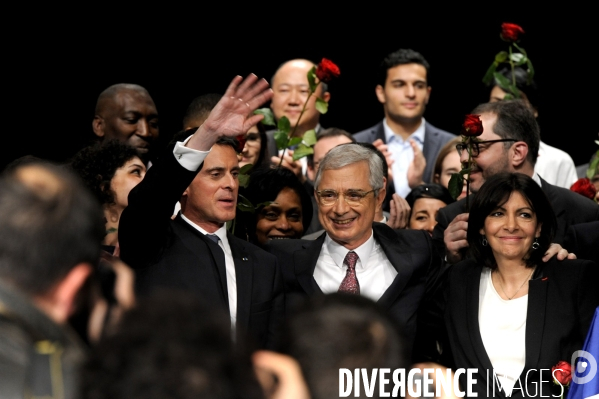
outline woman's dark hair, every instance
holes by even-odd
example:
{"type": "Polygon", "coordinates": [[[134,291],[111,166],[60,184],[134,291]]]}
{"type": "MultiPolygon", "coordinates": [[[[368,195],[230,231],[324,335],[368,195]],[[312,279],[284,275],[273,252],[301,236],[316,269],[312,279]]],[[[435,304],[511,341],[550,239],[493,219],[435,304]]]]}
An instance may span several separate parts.
{"type": "Polygon", "coordinates": [[[451,197],[449,190],[440,184],[436,183],[425,183],[419,185],[412,189],[405,199],[412,209],[417,199],[423,198],[430,198],[437,199],[443,202],[448,205],[456,201],[451,197]]]}
{"type": "Polygon", "coordinates": [[[106,140],[108,141],[96,142],[89,146],[85,147],[75,154],[69,163],[71,168],[81,177],[87,187],[90,189],[101,204],[113,204],[115,200],[114,194],[110,188],[111,181],[115,174],[116,170],[122,167],[129,161],[135,157],[141,158],[136,148],[117,139],[106,140]]]}
{"type": "MultiPolygon", "coordinates": [[[[239,194],[251,202],[254,206],[275,200],[279,193],[285,188],[291,188],[299,196],[302,207],[302,224],[305,232],[311,223],[313,212],[311,200],[306,189],[294,173],[285,168],[274,168],[274,169],[262,167],[251,171],[249,175],[249,183],[247,187],[240,187],[239,194]]],[[[237,210],[234,234],[253,243],[257,243],[256,234],[257,214],[264,206],[260,206],[255,213],[245,212],[237,210]]]]}
{"type": "Polygon", "coordinates": [[[542,257],[547,250],[553,239],[556,230],[557,222],[553,209],[548,199],[540,186],[529,176],[519,173],[502,172],[494,175],[485,181],[481,188],[473,197],[472,205],[469,213],[467,237],[469,244],[469,254],[478,263],[494,269],[497,265],[490,246],[482,246],[480,229],[484,227],[485,220],[490,213],[508,201],[512,192],[518,192],[522,195],[536,215],[538,224],[542,225],[540,236],[538,240],[539,248],[530,250],[529,255],[525,260],[527,267],[532,267],[540,263],[542,257]]]}
{"type": "Polygon", "coordinates": [[[254,169],[265,167],[270,165],[270,156],[275,154],[267,154],[268,143],[267,138],[265,125],[260,122],[255,126],[257,127],[261,142],[260,143],[260,149],[258,157],[255,166],[254,164],[254,169]]]}

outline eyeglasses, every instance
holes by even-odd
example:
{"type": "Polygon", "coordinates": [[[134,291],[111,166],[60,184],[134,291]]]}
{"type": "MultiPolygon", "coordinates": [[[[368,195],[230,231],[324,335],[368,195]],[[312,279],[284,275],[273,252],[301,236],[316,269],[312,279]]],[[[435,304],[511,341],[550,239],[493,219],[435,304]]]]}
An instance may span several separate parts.
{"type": "Polygon", "coordinates": [[[375,192],[375,189],[366,192],[358,190],[349,190],[341,194],[334,190],[325,190],[317,191],[317,196],[321,205],[325,206],[329,206],[334,205],[337,201],[340,195],[342,195],[346,203],[350,206],[356,206],[360,205],[366,196],[370,193],[375,192]]]}
{"type": "MultiPolygon", "coordinates": [[[[471,141],[472,156],[475,157],[479,155],[480,151],[479,144],[491,144],[499,142],[514,142],[519,141],[514,139],[498,139],[500,140],[477,141],[471,141]]],[[[461,156],[463,151],[467,149],[468,144],[463,143],[459,143],[455,145],[459,155],[461,156]]],[[[483,147],[483,150],[487,148],[483,147]]]]}

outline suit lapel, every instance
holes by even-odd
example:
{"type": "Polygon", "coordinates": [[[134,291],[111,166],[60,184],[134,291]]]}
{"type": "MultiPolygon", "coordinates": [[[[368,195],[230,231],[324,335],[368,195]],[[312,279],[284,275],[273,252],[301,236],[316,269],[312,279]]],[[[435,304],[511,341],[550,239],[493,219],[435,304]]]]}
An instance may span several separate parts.
{"type": "Polygon", "coordinates": [[[394,239],[392,230],[382,228],[378,229],[375,223],[373,226],[373,232],[375,240],[380,244],[385,254],[392,265],[398,273],[393,281],[377,302],[385,308],[390,308],[397,298],[401,293],[410,279],[415,267],[413,263],[411,255],[404,246],[398,246],[394,239]],[[391,236],[386,234],[391,232],[391,236]]]}
{"type": "Polygon", "coordinates": [[[235,267],[237,292],[237,320],[244,325],[248,325],[250,316],[251,297],[253,285],[253,266],[255,261],[250,255],[245,246],[245,242],[234,237],[227,232],[227,236],[232,253],[235,267]]]}
{"type": "Polygon", "coordinates": [[[319,255],[326,236],[326,234],[322,234],[319,238],[308,242],[302,243],[302,248],[294,252],[293,255],[294,268],[297,280],[302,289],[309,295],[318,294],[322,294],[322,291],[314,279],[314,272],[319,255]]]}
{"type": "Polygon", "coordinates": [[[228,312],[229,309],[228,293],[226,275],[226,267],[224,253],[220,246],[209,239],[178,216],[173,225],[187,248],[192,251],[199,261],[206,259],[205,248],[209,250],[211,263],[216,266],[216,277],[220,284],[221,290],[221,298],[228,312]],[[197,239],[205,244],[206,247],[197,245],[197,239]]]}
{"type": "Polygon", "coordinates": [[[525,370],[536,368],[537,363],[540,356],[545,320],[547,297],[548,278],[541,268],[535,273],[536,275],[529,283],[528,303],[526,324],[525,343],[526,351],[525,366],[525,370]]]}
{"type": "Polygon", "coordinates": [[[469,332],[471,344],[480,364],[482,365],[482,369],[492,370],[493,368],[492,364],[486,352],[480,331],[478,316],[480,304],[479,302],[480,282],[482,267],[478,266],[474,266],[472,271],[468,275],[465,288],[468,297],[466,313],[467,313],[467,331],[469,332]]]}

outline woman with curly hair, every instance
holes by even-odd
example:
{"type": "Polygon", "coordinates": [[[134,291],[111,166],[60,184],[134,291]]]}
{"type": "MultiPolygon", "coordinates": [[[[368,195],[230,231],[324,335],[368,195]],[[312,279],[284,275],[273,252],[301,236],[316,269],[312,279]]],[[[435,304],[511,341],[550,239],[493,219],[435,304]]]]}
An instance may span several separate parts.
{"type": "Polygon", "coordinates": [[[128,203],[128,194],[145,176],[146,168],[135,148],[117,140],[111,140],[94,144],[80,150],[71,160],[70,165],[80,176],[102,205],[104,211],[106,227],[106,235],[102,243],[105,250],[113,255],[118,256],[118,227],[121,214],[128,203]]]}

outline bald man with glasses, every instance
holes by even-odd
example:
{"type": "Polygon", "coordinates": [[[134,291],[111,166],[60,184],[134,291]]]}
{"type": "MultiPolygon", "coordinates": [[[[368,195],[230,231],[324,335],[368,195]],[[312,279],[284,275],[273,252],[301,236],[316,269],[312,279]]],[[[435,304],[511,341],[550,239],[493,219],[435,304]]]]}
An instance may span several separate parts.
{"type": "MultiPolygon", "coordinates": [[[[408,340],[407,347],[412,348],[417,334],[418,315],[425,311],[424,298],[434,289],[442,261],[434,249],[429,233],[419,230],[393,229],[385,224],[374,222],[375,214],[382,205],[386,192],[386,181],[383,175],[383,160],[371,149],[358,144],[348,143],[339,145],[330,150],[322,160],[315,178],[314,194],[318,204],[318,215],[325,232],[315,240],[292,239],[269,242],[269,251],[277,256],[282,267],[286,290],[287,311],[292,312],[300,302],[310,296],[341,292],[368,297],[373,300],[395,320],[408,340]]],[[[417,360],[420,355],[420,347],[416,345],[413,355],[417,360]]]]}

